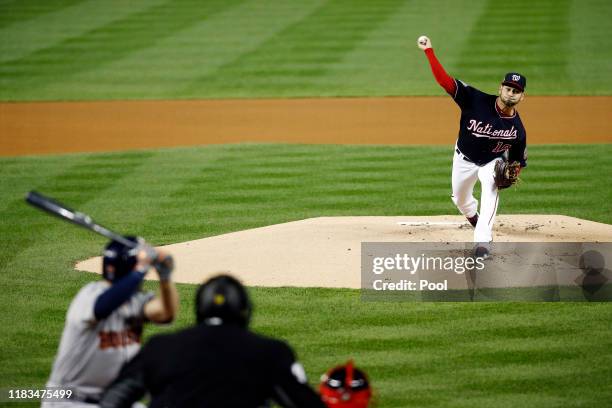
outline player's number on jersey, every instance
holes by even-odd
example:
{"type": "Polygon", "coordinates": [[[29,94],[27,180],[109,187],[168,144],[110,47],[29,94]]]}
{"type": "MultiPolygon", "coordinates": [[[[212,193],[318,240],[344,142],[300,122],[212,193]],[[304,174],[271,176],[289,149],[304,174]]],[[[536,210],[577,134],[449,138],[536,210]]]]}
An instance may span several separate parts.
{"type": "Polygon", "coordinates": [[[492,152],[497,153],[502,153],[510,149],[511,147],[511,145],[510,144],[506,144],[502,142],[497,142],[497,144],[493,150],[492,151],[492,152]]]}

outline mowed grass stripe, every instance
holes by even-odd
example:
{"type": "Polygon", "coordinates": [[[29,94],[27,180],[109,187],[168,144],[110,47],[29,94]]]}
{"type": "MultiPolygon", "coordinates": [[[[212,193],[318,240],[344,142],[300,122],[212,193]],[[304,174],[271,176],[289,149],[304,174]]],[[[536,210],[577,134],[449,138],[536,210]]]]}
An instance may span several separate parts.
{"type": "MultiPolygon", "coordinates": [[[[376,211],[386,214],[397,211],[396,201],[412,201],[418,206],[429,206],[429,211],[450,210],[450,200],[444,203],[442,208],[431,207],[431,202],[436,201],[439,196],[447,197],[451,194],[447,177],[427,180],[432,176],[425,176],[422,183],[418,177],[406,178],[397,176],[398,168],[406,167],[401,163],[411,163],[406,169],[407,174],[414,173],[416,167],[425,168],[420,161],[406,160],[399,154],[395,162],[385,162],[384,171],[380,169],[381,165],[365,166],[367,161],[362,153],[355,164],[341,153],[337,156],[342,165],[334,161],[332,156],[325,158],[329,153],[317,146],[311,147],[307,155],[303,154],[299,157],[309,157],[305,162],[299,158],[291,165],[284,160],[277,162],[277,157],[270,160],[260,146],[249,146],[242,158],[233,162],[224,154],[219,158],[218,163],[207,162],[200,175],[196,175],[192,181],[183,182],[184,188],[174,194],[178,197],[190,197],[200,204],[212,206],[206,212],[211,219],[232,219],[235,215],[225,209],[224,205],[234,207],[241,204],[248,206],[247,214],[252,211],[258,214],[274,215],[278,208],[304,207],[310,216],[329,215],[353,209],[359,214],[376,211]],[[377,186],[363,187],[360,183],[360,174],[369,175],[373,173],[393,182],[390,186],[377,186]],[[263,173],[257,171],[260,165],[264,167],[272,165],[276,171],[263,173]],[[262,190],[257,187],[266,180],[273,174],[273,181],[266,183],[266,188],[262,190]],[[381,198],[374,201],[365,199],[370,194],[381,198]],[[346,177],[343,167],[350,169],[350,177],[346,177]],[[410,185],[410,180],[418,180],[415,185],[410,185]],[[226,171],[219,172],[221,164],[226,171]],[[212,175],[210,168],[216,168],[212,175]],[[350,179],[349,186],[345,180],[350,179]]],[[[254,217],[249,226],[258,226],[254,217]]],[[[214,230],[209,234],[222,233],[214,230]]],[[[386,154],[387,159],[393,156],[386,154]]]]}
{"type": "Polygon", "coordinates": [[[70,207],[81,207],[98,195],[102,195],[117,181],[130,175],[136,167],[149,157],[150,153],[138,153],[122,157],[121,166],[113,166],[116,161],[115,157],[109,156],[110,162],[105,161],[103,156],[87,159],[80,157],[74,158],[74,165],[67,168],[62,172],[51,177],[46,177],[44,173],[39,173],[36,182],[29,185],[21,185],[21,191],[8,192],[7,200],[3,200],[6,206],[3,212],[4,216],[0,228],[0,242],[5,250],[0,255],[0,272],[8,274],[13,266],[11,262],[32,246],[38,245],[43,241],[49,239],[47,235],[57,231],[61,234],[65,234],[66,227],[74,228],[44,215],[30,207],[27,207],[24,201],[25,192],[31,189],[40,190],[46,194],[68,203],[70,207]]]}
{"type": "Polygon", "coordinates": [[[84,0],[60,0],[41,2],[37,2],[18,0],[5,0],[0,2],[0,29],[13,24],[19,24],[48,13],[54,13],[83,1],[84,0]]]}
{"type": "Polygon", "coordinates": [[[285,0],[260,2],[230,1],[201,2],[193,0],[166,1],[160,0],[123,2],[109,7],[103,2],[91,0],[80,2],[10,2],[3,5],[5,26],[0,27],[0,75],[0,100],[55,100],[132,99],[334,96],[442,95],[422,54],[414,45],[414,39],[423,32],[430,35],[441,59],[451,75],[461,78],[485,91],[494,92],[503,73],[513,69],[522,70],[529,79],[528,92],[532,94],[610,94],[612,88],[608,76],[612,59],[608,23],[612,3],[600,0],[577,2],[547,0],[533,4],[523,0],[508,6],[485,0],[437,3],[437,8],[422,0],[344,1],[309,0],[298,4],[285,0]],[[512,19],[520,8],[521,18],[512,19]]]}
{"type": "MultiPolygon", "coordinates": [[[[48,1],[44,2],[20,1],[6,6],[6,12],[1,15],[9,21],[15,10],[19,13],[23,12],[24,20],[17,19],[4,27],[0,28],[0,36],[3,40],[0,44],[0,62],[13,61],[26,57],[34,52],[55,46],[63,41],[80,36],[96,28],[124,18],[129,15],[159,4],[164,0],[134,0],[129,2],[115,3],[110,7],[104,3],[94,0],[86,0],[77,2],[67,2],[48,1]],[[44,10],[48,11],[43,13],[36,13],[35,10],[44,10]],[[26,16],[25,8],[32,15],[26,16]]],[[[65,63],[69,65],[72,55],[65,55],[65,63]]],[[[71,50],[72,54],[79,50],[71,50]]]]}
{"type": "MultiPolygon", "coordinates": [[[[567,71],[570,79],[569,84],[565,84],[556,92],[564,94],[580,94],[604,95],[609,94],[605,90],[612,88],[612,75],[608,74],[612,71],[612,39],[608,22],[612,17],[612,3],[606,0],[587,0],[579,2],[572,2],[570,23],[571,33],[568,46],[571,56],[568,60],[567,71]]],[[[552,89],[553,84],[547,83],[547,88],[552,89]]]]}
{"type": "Polygon", "coordinates": [[[475,84],[482,84],[483,89],[489,89],[500,82],[506,72],[520,72],[528,78],[528,91],[532,91],[531,83],[537,91],[538,87],[549,78],[553,76],[564,82],[568,82],[567,73],[565,69],[569,55],[567,47],[570,32],[568,23],[570,2],[565,0],[558,1],[546,0],[535,3],[524,0],[506,4],[501,4],[494,0],[489,0],[487,6],[477,22],[472,28],[468,40],[464,45],[462,57],[458,62],[458,76],[468,82],[475,84]],[[507,29],[512,31],[512,39],[509,41],[507,29]],[[520,18],[515,13],[521,9],[520,18]],[[478,44],[477,51],[473,44],[478,44]]]}
{"type": "Polygon", "coordinates": [[[231,94],[235,96],[296,96],[312,94],[313,84],[319,78],[325,77],[333,64],[339,62],[343,56],[359,45],[370,32],[392,15],[402,4],[404,0],[385,0],[374,3],[361,0],[349,2],[342,0],[330,0],[300,21],[281,31],[254,50],[244,54],[235,60],[220,67],[215,71],[195,80],[180,93],[194,96],[201,93],[200,89],[206,89],[206,93],[219,94],[231,94]]]}
{"type": "Polygon", "coordinates": [[[66,40],[13,61],[0,62],[0,86],[6,95],[18,95],[25,87],[44,86],[51,77],[55,81],[60,81],[79,72],[95,69],[138,50],[154,45],[159,39],[199,23],[220,11],[239,3],[241,0],[216,0],[203,3],[192,0],[179,0],[157,5],[130,15],[66,40]],[[70,64],[66,64],[65,56],[70,56],[70,64]],[[194,3],[198,3],[198,7],[194,7],[194,3]]]}
{"type": "MultiPolygon", "coordinates": [[[[354,293],[345,293],[336,303],[323,295],[319,305],[329,311],[317,325],[313,325],[309,305],[300,305],[301,292],[286,294],[286,307],[282,310],[274,309],[271,293],[262,294],[261,301],[270,315],[261,329],[297,341],[309,337],[300,351],[302,356],[322,370],[340,355],[355,358],[359,365],[365,367],[376,382],[377,389],[384,397],[384,406],[421,406],[422,401],[430,401],[426,406],[440,406],[445,397],[454,402],[461,401],[470,387],[483,396],[500,393],[507,396],[516,392],[504,387],[504,380],[511,382],[512,389],[521,382],[533,381],[537,385],[540,377],[551,377],[542,382],[539,393],[561,398],[565,392],[556,387],[561,386],[569,394],[577,389],[572,381],[576,371],[601,376],[609,375],[611,369],[596,363],[609,347],[604,340],[609,328],[602,331],[610,314],[609,304],[575,309],[576,304],[557,305],[541,304],[477,304],[401,304],[359,303],[354,293]],[[566,340],[577,336],[581,338],[569,345],[566,340]],[[585,324],[583,313],[594,319],[585,324]],[[592,339],[597,343],[592,350],[589,346],[592,339]],[[598,370],[592,370],[591,364],[597,364],[598,370]],[[308,336],[308,331],[315,331],[315,336],[308,336]]],[[[591,401],[597,401],[601,394],[592,395],[591,401]]]]}
{"type": "MultiPolygon", "coordinates": [[[[281,30],[302,18],[325,0],[306,0],[298,2],[287,0],[275,1],[245,1],[220,11],[206,19],[160,39],[153,45],[133,52],[93,70],[85,71],[45,88],[44,95],[65,94],[70,90],[76,95],[87,94],[88,98],[99,99],[117,98],[128,99],[163,99],[184,98],[180,91],[193,80],[213,71],[241,55],[254,49],[281,30]]],[[[201,89],[201,96],[205,95],[206,89],[201,89]]]]}
{"type": "MultiPolygon", "coordinates": [[[[20,158],[4,158],[0,167],[0,191],[5,192],[14,192],[17,196],[21,195],[24,196],[29,189],[38,188],[43,185],[47,179],[66,173],[67,169],[74,165],[77,160],[67,161],[61,157],[55,157],[44,161],[40,161],[35,157],[22,157],[20,158]]],[[[0,200],[0,212],[4,213],[11,204],[10,200],[0,200]]]]}

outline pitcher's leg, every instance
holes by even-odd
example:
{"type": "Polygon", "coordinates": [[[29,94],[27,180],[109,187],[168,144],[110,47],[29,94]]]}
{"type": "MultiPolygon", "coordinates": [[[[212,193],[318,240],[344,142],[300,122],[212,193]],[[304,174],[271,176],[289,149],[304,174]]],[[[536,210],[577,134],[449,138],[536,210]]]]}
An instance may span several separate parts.
{"type": "Polygon", "coordinates": [[[495,159],[478,170],[478,175],[481,185],[481,193],[480,216],[474,232],[474,241],[480,243],[487,243],[493,240],[492,232],[499,200],[499,193],[494,181],[494,173],[495,159]]]}
{"type": "Polygon", "coordinates": [[[478,177],[478,171],[479,167],[473,163],[465,161],[455,153],[453,161],[452,176],[452,200],[462,214],[468,217],[472,217],[476,215],[478,207],[478,202],[473,195],[473,189],[478,177]]]}

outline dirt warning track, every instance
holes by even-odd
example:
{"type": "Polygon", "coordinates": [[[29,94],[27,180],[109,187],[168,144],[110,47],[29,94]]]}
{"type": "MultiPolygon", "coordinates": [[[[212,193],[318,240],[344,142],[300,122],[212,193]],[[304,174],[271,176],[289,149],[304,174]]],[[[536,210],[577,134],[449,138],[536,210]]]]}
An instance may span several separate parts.
{"type": "MultiPolygon", "coordinates": [[[[448,145],[454,143],[457,132],[459,109],[448,97],[391,97],[387,98],[345,98],[161,101],[42,102],[32,103],[0,103],[0,156],[119,150],[244,142],[269,142],[347,144],[431,144],[448,145]]],[[[554,143],[612,143],[612,134],[607,123],[612,106],[612,97],[529,97],[521,105],[519,111],[527,128],[529,144],[554,143]]]]}

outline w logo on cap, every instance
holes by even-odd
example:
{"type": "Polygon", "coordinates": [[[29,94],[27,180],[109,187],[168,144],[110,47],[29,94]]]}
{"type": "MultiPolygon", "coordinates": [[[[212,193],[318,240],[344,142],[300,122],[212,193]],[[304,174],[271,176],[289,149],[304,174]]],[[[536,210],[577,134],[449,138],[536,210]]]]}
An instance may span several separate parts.
{"type": "Polygon", "coordinates": [[[523,92],[526,86],[526,78],[522,75],[516,72],[510,72],[505,75],[504,80],[502,84],[518,89],[523,92]]]}

